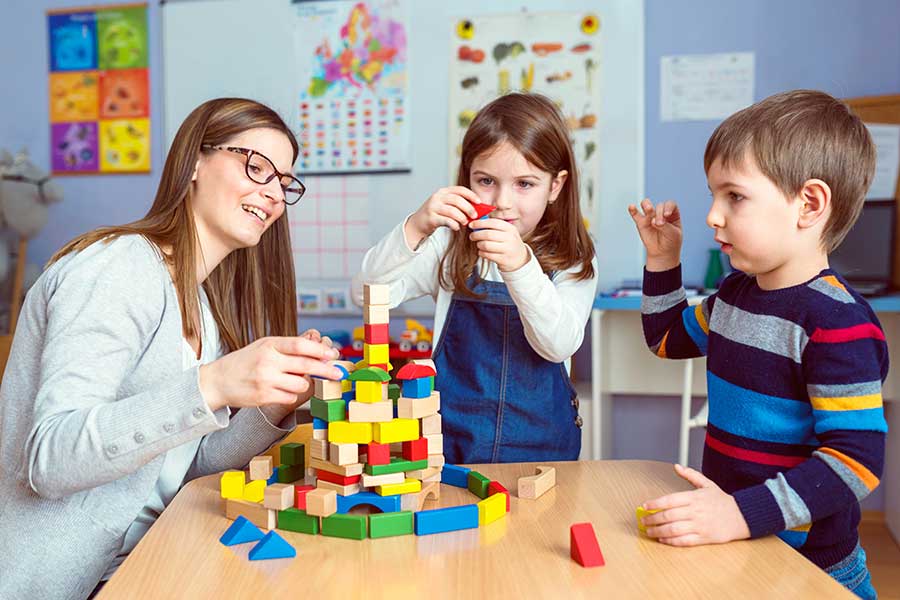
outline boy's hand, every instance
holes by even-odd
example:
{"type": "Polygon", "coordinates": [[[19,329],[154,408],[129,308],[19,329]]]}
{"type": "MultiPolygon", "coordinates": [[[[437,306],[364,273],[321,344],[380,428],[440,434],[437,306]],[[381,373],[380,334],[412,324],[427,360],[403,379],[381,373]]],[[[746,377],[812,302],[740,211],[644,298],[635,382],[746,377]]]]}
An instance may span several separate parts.
{"type": "Polygon", "coordinates": [[[647,251],[647,270],[652,271],[664,271],[676,267],[680,262],[680,253],[682,241],[682,229],[679,211],[677,205],[674,201],[667,201],[655,207],[649,199],[644,199],[640,205],[640,211],[633,205],[628,205],[628,210],[638,230],[641,239],[647,251]]]}
{"type": "Polygon", "coordinates": [[[530,254],[527,246],[522,240],[518,231],[515,226],[501,219],[491,218],[473,221],[468,225],[473,231],[469,234],[469,238],[476,243],[479,257],[495,262],[500,270],[504,272],[514,271],[525,265],[530,259],[530,254]]]}
{"type": "Polygon", "coordinates": [[[471,203],[480,203],[478,196],[471,190],[462,186],[452,186],[437,190],[426,201],[406,222],[405,230],[406,238],[411,247],[415,247],[422,239],[430,235],[440,226],[446,226],[457,232],[467,224],[469,220],[477,218],[477,213],[471,203]]]}
{"type": "Polygon", "coordinates": [[[698,489],[691,491],[674,493],[644,503],[643,507],[648,510],[660,510],[660,512],[644,517],[643,522],[647,529],[647,535],[665,544],[676,546],[690,546],[720,543],[750,538],[750,531],[734,498],[720,489],[715,483],[696,470],[675,464],[675,472],[698,489]]]}

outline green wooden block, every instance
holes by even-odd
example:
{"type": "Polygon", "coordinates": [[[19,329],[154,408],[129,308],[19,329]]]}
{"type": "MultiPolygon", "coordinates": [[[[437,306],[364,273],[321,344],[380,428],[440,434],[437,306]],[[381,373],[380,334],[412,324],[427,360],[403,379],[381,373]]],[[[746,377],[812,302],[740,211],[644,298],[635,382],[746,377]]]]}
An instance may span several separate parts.
{"type": "Polygon", "coordinates": [[[360,540],[367,538],[367,515],[339,514],[335,514],[322,519],[321,528],[321,534],[326,536],[360,540]]]}
{"type": "Polygon", "coordinates": [[[474,494],[483,499],[488,498],[488,488],[491,480],[476,471],[470,471],[468,474],[468,489],[474,494]]]}
{"type": "Polygon", "coordinates": [[[397,384],[389,384],[388,389],[388,395],[389,399],[390,399],[396,403],[397,399],[401,396],[401,386],[397,384]]]}
{"type": "Polygon", "coordinates": [[[365,467],[366,473],[370,475],[380,475],[417,470],[427,468],[427,459],[416,461],[410,461],[397,457],[391,457],[391,462],[387,465],[373,465],[367,464],[365,467]]]}
{"type": "Polygon", "coordinates": [[[435,378],[436,377],[432,376],[430,377],[429,378],[430,390],[433,394],[434,390],[435,378]]]}
{"type": "Polygon", "coordinates": [[[280,451],[280,455],[281,465],[285,465],[289,466],[294,465],[304,465],[305,459],[304,444],[300,443],[288,443],[281,446],[280,451]]]}
{"type": "Polygon", "coordinates": [[[311,412],[312,416],[328,422],[341,421],[346,420],[346,403],[343,399],[323,400],[312,396],[311,401],[311,412]]]}
{"type": "Polygon", "coordinates": [[[410,511],[397,512],[374,514],[369,515],[369,536],[372,538],[380,538],[413,534],[414,530],[414,513],[410,511]]]}
{"type": "Polygon", "coordinates": [[[277,512],[277,528],[284,530],[315,535],[319,533],[319,518],[315,516],[306,514],[306,511],[295,508],[291,508],[277,512]]]}
{"type": "Polygon", "coordinates": [[[277,468],[277,479],[279,483],[289,484],[305,478],[305,468],[302,463],[299,465],[290,465],[288,466],[282,465],[277,468]]]}

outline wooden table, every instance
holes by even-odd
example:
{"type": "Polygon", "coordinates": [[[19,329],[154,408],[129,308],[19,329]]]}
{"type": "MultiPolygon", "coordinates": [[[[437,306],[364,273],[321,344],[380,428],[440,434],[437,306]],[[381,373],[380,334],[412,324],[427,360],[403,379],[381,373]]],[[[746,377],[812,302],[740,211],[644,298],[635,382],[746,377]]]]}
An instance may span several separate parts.
{"type": "MultiPolygon", "coordinates": [[[[477,529],[426,536],[410,536],[358,541],[280,531],[297,550],[296,558],[249,562],[249,544],[225,548],[217,540],[231,522],[225,518],[216,475],[199,479],[186,485],[105,587],[99,598],[291,598],[295,597],[348,598],[573,598],[577,597],[652,598],[852,598],[848,591],[776,537],[694,548],[672,548],[641,536],[636,528],[634,508],[644,500],[689,487],[673,473],[671,465],[650,461],[582,461],[551,464],[557,468],[557,486],[535,501],[515,498],[517,478],[534,473],[534,464],[496,464],[476,466],[478,471],[512,490],[511,511],[504,519],[477,529]],[[592,521],[607,565],[585,569],[570,559],[569,525],[592,521]]],[[[478,499],[467,491],[442,484],[441,502],[425,504],[427,508],[471,503],[478,499]]]]}

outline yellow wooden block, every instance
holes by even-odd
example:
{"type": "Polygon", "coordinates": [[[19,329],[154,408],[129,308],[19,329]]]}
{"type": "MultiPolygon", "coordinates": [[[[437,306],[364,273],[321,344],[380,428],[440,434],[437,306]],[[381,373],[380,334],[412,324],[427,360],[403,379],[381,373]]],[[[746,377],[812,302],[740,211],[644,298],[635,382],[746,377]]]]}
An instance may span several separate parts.
{"type": "Polygon", "coordinates": [[[341,387],[342,393],[345,392],[352,390],[353,386],[353,382],[352,381],[348,379],[343,379],[345,380],[341,380],[341,387]]]}
{"type": "Polygon", "coordinates": [[[242,499],[244,490],[245,480],[245,475],[243,471],[225,471],[220,478],[220,493],[222,498],[229,498],[242,499]]]}
{"type": "Polygon", "coordinates": [[[479,516],[479,526],[483,526],[499,519],[506,515],[506,495],[502,493],[496,493],[477,503],[479,516]]]}
{"type": "Polygon", "coordinates": [[[267,481],[261,479],[259,480],[255,480],[248,483],[244,486],[243,499],[247,501],[259,503],[263,502],[267,481]]]}
{"type": "Polygon", "coordinates": [[[386,386],[380,382],[358,381],[356,384],[356,391],[355,400],[359,402],[365,402],[372,403],[382,401],[384,393],[383,388],[386,389],[386,386]]]}
{"type": "Polygon", "coordinates": [[[390,443],[407,441],[411,441],[419,439],[419,423],[417,419],[403,419],[399,418],[387,423],[374,423],[372,435],[375,442],[382,443],[390,443]]]}
{"type": "MultiPolygon", "coordinates": [[[[375,493],[382,496],[391,495],[417,493],[421,491],[422,487],[422,482],[415,479],[405,479],[404,483],[378,485],[375,488],[375,493]]],[[[504,504],[504,512],[505,510],[505,502],[504,504]]]]}
{"type": "Polygon", "coordinates": [[[635,508],[638,527],[641,532],[646,533],[646,528],[642,521],[643,517],[659,512],[659,509],[655,510],[645,510],[641,505],[635,508]]]}
{"type": "Polygon", "coordinates": [[[389,361],[389,344],[364,344],[364,360],[370,364],[383,364],[389,361]]]}
{"type": "Polygon", "coordinates": [[[370,423],[352,423],[348,421],[337,421],[328,423],[328,440],[333,443],[337,443],[342,444],[346,443],[369,444],[373,439],[373,425],[370,423]]]}

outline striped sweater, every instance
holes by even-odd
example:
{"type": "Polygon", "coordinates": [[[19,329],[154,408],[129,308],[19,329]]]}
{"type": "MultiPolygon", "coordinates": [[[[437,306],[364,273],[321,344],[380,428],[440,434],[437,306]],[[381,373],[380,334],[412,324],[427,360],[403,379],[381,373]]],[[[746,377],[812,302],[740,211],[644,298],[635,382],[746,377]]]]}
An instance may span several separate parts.
{"type": "Polygon", "coordinates": [[[662,358],[686,358],[707,355],[709,414],[702,471],[725,491],[733,495],[754,538],[774,533],[822,568],[836,564],[851,553],[858,541],[859,501],[877,486],[883,469],[886,422],[883,414],[881,390],[888,368],[888,350],[882,329],[871,307],[835,272],[827,269],[805,284],[764,292],[753,277],[735,272],[724,281],[719,291],[696,306],[687,306],[680,266],[666,272],[644,272],[642,319],[647,345],[662,358]]]}

